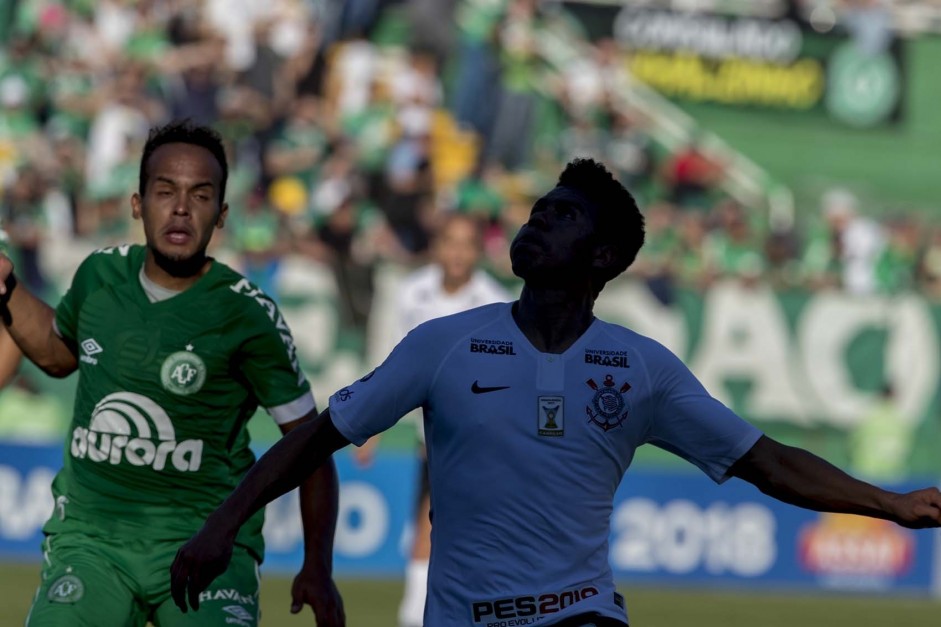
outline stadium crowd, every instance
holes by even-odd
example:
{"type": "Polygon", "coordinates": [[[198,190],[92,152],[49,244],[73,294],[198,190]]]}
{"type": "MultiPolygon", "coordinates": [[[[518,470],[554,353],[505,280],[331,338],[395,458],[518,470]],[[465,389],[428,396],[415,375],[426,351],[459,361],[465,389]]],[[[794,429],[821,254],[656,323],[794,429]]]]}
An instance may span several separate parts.
{"type": "Polygon", "coordinates": [[[87,248],[136,240],[127,200],[137,185],[137,156],[150,127],[176,117],[218,127],[228,143],[231,169],[227,198],[234,213],[221,244],[238,257],[242,271],[275,297],[280,259],[291,252],[331,265],[342,296],[343,321],[351,329],[363,329],[369,314],[374,268],[384,260],[415,266],[426,258],[432,226],[451,210],[475,215],[485,226],[488,269],[511,284],[507,245],[528,212],[534,193],[572,156],[589,154],[605,162],[639,198],[649,224],[648,244],[636,267],[658,298],[669,304],[678,287],[702,288],[721,276],[770,282],[782,288],[841,288],[857,293],[895,293],[913,288],[941,300],[941,228],[924,225],[913,214],[876,219],[864,215],[852,193],[837,189],[825,194],[818,209],[800,211],[795,230],[772,230],[762,208],[744,206],[723,191],[724,165],[692,140],[684,147],[668,151],[649,133],[649,120],[612,96],[623,79],[618,47],[607,39],[590,45],[591,54],[561,64],[544,53],[567,40],[587,44],[577,25],[553,4],[532,0],[350,1],[150,0],[24,0],[3,4],[7,15],[0,15],[0,182],[3,225],[22,280],[39,293],[54,294],[44,262],[76,242],[87,248]]]}

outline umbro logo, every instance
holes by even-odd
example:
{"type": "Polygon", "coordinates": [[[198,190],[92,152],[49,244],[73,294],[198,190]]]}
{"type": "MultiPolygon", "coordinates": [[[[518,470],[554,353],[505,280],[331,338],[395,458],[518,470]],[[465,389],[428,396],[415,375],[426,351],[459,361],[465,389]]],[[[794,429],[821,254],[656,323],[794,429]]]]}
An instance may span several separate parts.
{"type": "Polygon", "coordinates": [[[480,386],[477,380],[475,380],[471,387],[472,393],[476,394],[480,394],[492,392],[507,389],[511,386],[500,386],[486,387],[480,386]]]}
{"type": "Polygon", "coordinates": [[[94,339],[90,338],[81,342],[80,346],[83,353],[80,357],[80,361],[94,365],[97,365],[98,360],[93,356],[103,352],[103,349],[94,339]]]}

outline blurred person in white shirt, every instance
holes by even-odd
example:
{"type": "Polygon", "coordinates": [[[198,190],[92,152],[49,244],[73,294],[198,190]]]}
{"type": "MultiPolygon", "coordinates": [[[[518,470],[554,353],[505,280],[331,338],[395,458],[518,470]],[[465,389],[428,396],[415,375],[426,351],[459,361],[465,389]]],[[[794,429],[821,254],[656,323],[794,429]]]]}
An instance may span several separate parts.
{"type": "Polygon", "coordinates": [[[880,254],[886,243],[884,229],[875,221],[859,214],[857,199],[848,191],[841,189],[834,189],[825,194],[823,200],[823,209],[826,220],[839,236],[839,254],[842,271],[842,283],[845,290],[854,294],[870,294],[875,292],[877,286],[875,266],[880,254]]]}

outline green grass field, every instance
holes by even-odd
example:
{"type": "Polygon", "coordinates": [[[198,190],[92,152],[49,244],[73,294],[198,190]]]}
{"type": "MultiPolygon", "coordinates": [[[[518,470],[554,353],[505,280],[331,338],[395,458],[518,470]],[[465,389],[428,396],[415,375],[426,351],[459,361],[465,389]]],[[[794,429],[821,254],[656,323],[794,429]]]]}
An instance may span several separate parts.
{"type": "MultiPolygon", "coordinates": [[[[622,586],[621,591],[627,596],[633,627],[928,627],[941,624],[941,601],[918,599],[892,599],[857,596],[809,596],[716,592],[700,590],[655,590],[648,588],[629,588],[622,586]]],[[[395,627],[395,615],[401,589],[401,582],[382,580],[344,580],[339,583],[345,602],[349,627],[395,627]]],[[[0,588],[5,603],[0,606],[0,627],[21,626],[38,580],[38,567],[30,565],[0,565],[0,588]]],[[[269,578],[264,579],[262,593],[262,624],[266,627],[312,626],[309,612],[295,617],[289,613],[289,579],[269,578]]]]}

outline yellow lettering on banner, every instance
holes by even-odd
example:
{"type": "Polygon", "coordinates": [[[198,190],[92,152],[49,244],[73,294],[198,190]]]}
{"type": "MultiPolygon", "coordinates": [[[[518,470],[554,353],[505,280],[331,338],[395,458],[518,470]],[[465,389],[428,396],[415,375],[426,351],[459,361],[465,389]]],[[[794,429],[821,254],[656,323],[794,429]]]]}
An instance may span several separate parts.
{"type": "Polygon", "coordinates": [[[783,66],[737,58],[713,61],[687,54],[673,55],[637,52],[628,61],[629,70],[640,80],[670,96],[735,105],[756,105],[797,109],[809,109],[818,103],[823,95],[825,84],[824,70],[820,60],[805,58],[787,66],[783,66]]]}

